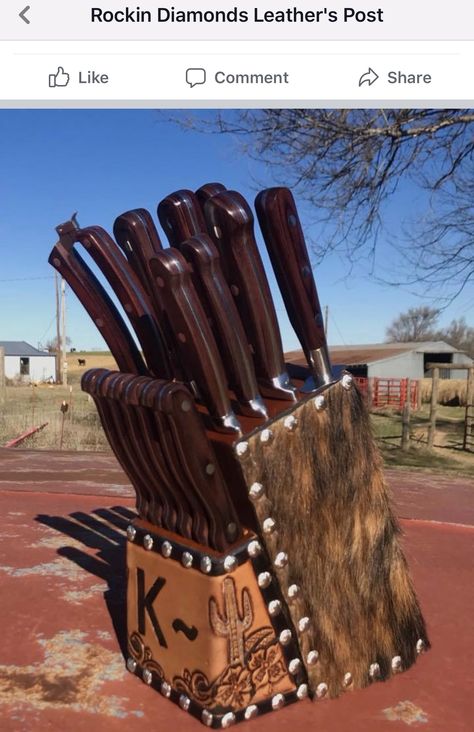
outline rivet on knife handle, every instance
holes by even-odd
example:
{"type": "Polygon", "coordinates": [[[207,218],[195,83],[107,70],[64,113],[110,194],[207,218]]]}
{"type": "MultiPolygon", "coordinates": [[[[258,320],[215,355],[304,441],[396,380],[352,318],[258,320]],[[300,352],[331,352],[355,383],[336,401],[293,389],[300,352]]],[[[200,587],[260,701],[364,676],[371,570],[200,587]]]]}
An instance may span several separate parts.
{"type": "Polygon", "coordinates": [[[260,225],[291,323],[303,347],[307,360],[318,383],[328,383],[332,380],[331,371],[321,309],[306,244],[292,193],[286,188],[273,188],[262,191],[256,198],[255,205],[260,225]]]}
{"type": "Polygon", "coordinates": [[[256,374],[261,389],[265,388],[272,397],[295,400],[295,390],[289,379],[285,366],[280,332],[270,289],[254,236],[254,219],[250,208],[244,198],[237,192],[227,191],[215,195],[206,202],[204,210],[209,230],[223,260],[226,264],[224,271],[241,317],[253,355],[256,374]]]}
{"type": "Polygon", "coordinates": [[[199,391],[213,419],[216,429],[237,433],[241,432],[239,423],[231,407],[227,391],[227,382],[220,356],[210,327],[191,280],[188,264],[180,252],[174,249],[165,249],[150,260],[150,264],[161,299],[169,320],[177,334],[176,341],[181,353],[183,367],[188,373],[189,380],[196,382],[199,391]]]}

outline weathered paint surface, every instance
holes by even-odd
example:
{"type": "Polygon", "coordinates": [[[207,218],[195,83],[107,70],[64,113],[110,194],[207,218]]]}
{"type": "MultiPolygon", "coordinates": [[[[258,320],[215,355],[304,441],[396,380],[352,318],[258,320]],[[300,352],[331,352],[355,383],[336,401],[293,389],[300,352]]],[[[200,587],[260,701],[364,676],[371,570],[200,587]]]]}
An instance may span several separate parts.
{"type": "MultiPolygon", "coordinates": [[[[123,654],[125,635],[125,601],[124,532],[134,505],[133,493],[112,456],[105,455],[0,450],[0,507],[3,527],[0,536],[0,629],[0,729],[4,732],[106,732],[137,732],[145,729],[183,731],[204,729],[196,721],[125,671],[123,654]]],[[[470,616],[474,601],[472,555],[474,532],[473,485],[461,480],[451,480],[433,475],[390,471],[389,478],[402,520],[406,550],[434,647],[414,667],[385,684],[376,682],[366,690],[346,694],[337,700],[300,703],[240,726],[244,729],[302,732],[312,728],[327,731],[375,732],[408,728],[444,732],[471,730],[472,689],[471,662],[474,652],[470,616]]]]}

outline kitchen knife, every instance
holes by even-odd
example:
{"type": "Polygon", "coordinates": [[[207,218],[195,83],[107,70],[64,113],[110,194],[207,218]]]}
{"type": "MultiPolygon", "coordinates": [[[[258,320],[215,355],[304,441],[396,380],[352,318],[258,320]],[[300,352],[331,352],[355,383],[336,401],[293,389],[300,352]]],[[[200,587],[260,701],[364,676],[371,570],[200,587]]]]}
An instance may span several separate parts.
{"type": "Polygon", "coordinates": [[[198,285],[206,305],[206,312],[210,313],[218,346],[230,387],[234,392],[243,414],[267,419],[268,415],[265,405],[260,396],[249,346],[234,300],[221,270],[218,252],[208,235],[202,234],[184,241],[179,249],[193,268],[193,282],[198,285]]]}
{"type": "Polygon", "coordinates": [[[195,195],[202,210],[207,200],[213,196],[226,190],[226,188],[223,184],[216,182],[213,182],[202,185],[199,189],[196,190],[195,195]]]}
{"type": "MultiPolygon", "coordinates": [[[[166,343],[153,312],[153,308],[147,295],[125,257],[110,236],[100,227],[94,226],[81,229],[77,229],[75,233],[75,241],[81,243],[89,253],[99,267],[117,296],[127,314],[141,344],[146,361],[150,370],[154,376],[166,379],[173,378],[173,372],[166,343]]],[[[74,239],[71,244],[71,249],[74,244],[74,239]]]]}
{"type": "Polygon", "coordinates": [[[147,375],[149,372],[125,322],[109,296],[97,278],[77,252],[70,246],[70,242],[75,240],[76,227],[72,221],[56,227],[60,237],[58,243],[53,247],[48,261],[57,270],[70,286],[97,327],[108,346],[119,368],[125,372],[147,375]]]}
{"type": "Polygon", "coordinates": [[[243,323],[252,352],[259,386],[264,395],[292,401],[296,399],[294,387],[291,383],[285,367],[280,332],[269,286],[254,236],[254,219],[250,208],[244,198],[238,192],[226,191],[213,196],[205,202],[204,211],[209,230],[222,259],[226,264],[224,271],[243,323]]]}
{"type": "Polygon", "coordinates": [[[231,407],[227,391],[227,381],[217,347],[207,319],[192,283],[188,264],[177,249],[165,249],[149,261],[169,321],[173,327],[181,357],[183,367],[190,381],[195,382],[206,406],[211,414],[216,429],[240,433],[240,425],[231,407]]]}
{"type": "Polygon", "coordinates": [[[291,323],[301,343],[315,380],[315,386],[332,382],[331,369],[320,304],[304,237],[293,196],[289,189],[280,187],[263,190],[256,198],[255,205],[260,225],[269,254],[291,323]]]}

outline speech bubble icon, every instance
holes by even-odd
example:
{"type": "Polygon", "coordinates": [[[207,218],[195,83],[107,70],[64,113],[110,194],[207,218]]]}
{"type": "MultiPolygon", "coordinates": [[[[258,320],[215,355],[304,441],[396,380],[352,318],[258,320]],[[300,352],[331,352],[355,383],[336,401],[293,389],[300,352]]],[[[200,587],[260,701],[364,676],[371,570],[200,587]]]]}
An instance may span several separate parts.
{"type": "Polygon", "coordinates": [[[197,85],[203,85],[206,81],[206,72],[204,68],[188,68],[186,71],[186,81],[190,86],[192,88],[197,85]]]}

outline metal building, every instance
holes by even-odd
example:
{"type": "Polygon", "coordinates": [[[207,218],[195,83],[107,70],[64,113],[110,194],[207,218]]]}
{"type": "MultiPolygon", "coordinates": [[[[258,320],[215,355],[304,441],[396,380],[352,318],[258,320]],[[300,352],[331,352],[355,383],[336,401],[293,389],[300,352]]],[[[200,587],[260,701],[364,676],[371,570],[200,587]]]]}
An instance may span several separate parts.
{"type": "Polygon", "coordinates": [[[56,381],[56,371],[55,356],[48,352],[39,350],[24,341],[0,341],[0,347],[4,348],[5,356],[5,377],[14,380],[19,380],[27,382],[33,382],[56,381]]]}

